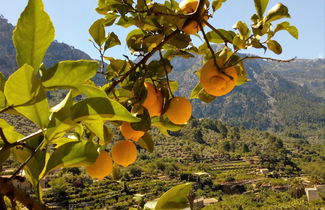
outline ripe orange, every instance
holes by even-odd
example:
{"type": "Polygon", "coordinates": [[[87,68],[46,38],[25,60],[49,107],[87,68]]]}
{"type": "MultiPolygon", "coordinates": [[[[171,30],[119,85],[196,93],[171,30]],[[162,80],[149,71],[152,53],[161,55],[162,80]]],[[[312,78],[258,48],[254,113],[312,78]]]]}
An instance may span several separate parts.
{"type": "Polygon", "coordinates": [[[192,114],[192,106],[189,100],[188,100],[184,97],[173,97],[175,98],[171,99],[169,106],[166,112],[166,114],[168,118],[172,123],[177,124],[185,124],[190,118],[192,114]]]}
{"type": "Polygon", "coordinates": [[[147,95],[145,100],[142,104],[148,111],[150,116],[152,117],[155,116],[160,116],[162,111],[163,103],[163,98],[162,93],[158,90],[155,89],[154,85],[148,82],[145,82],[144,85],[147,91],[147,95]]]}
{"type": "Polygon", "coordinates": [[[133,129],[130,123],[126,122],[125,123],[124,121],[120,127],[121,132],[123,136],[127,139],[131,139],[132,140],[137,141],[146,133],[143,131],[138,131],[133,129]]]}
{"type": "MultiPolygon", "coordinates": [[[[190,14],[196,11],[197,8],[199,3],[199,0],[183,0],[179,5],[179,7],[184,14],[190,14]]],[[[191,20],[190,22],[185,25],[182,29],[185,33],[190,34],[195,34],[199,32],[200,30],[200,28],[198,22],[195,20],[191,20]]],[[[204,20],[208,20],[208,16],[204,16],[204,20]]],[[[203,28],[205,25],[203,22],[202,24],[203,28]]]]}
{"type": "Polygon", "coordinates": [[[112,148],[112,157],[115,163],[116,162],[118,164],[123,166],[126,167],[131,164],[135,162],[137,158],[137,150],[135,144],[127,140],[116,142],[112,148]]]}
{"type": "MultiPolygon", "coordinates": [[[[206,92],[214,96],[220,96],[225,95],[233,90],[237,82],[238,76],[235,67],[231,67],[227,68],[223,71],[227,74],[227,75],[223,74],[219,72],[217,68],[214,64],[214,63],[213,59],[211,59],[202,67],[201,72],[200,81],[202,86],[206,92]],[[234,78],[232,79],[227,76],[228,75],[229,75],[234,78]]],[[[219,67],[223,67],[223,63],[221,59],[218,59],[217,62],[219,67]]]]}
{"type": "Polygon", "coordinates": [[[107,152],[103,151],[99,154],[99,155],[96,160],[92,165],[88,166],[85,167],[88,174],[93,178],[102,179],[110,174],[111,174],[113,167],[113,163],[111,158],[107,152]]]}

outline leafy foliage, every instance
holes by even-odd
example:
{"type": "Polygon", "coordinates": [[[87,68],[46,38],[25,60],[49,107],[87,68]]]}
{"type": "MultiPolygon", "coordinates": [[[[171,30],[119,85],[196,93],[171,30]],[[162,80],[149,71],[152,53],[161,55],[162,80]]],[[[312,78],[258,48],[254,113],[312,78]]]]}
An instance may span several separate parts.
{"type": "MultiPolygon", "coordinates": [[[[25,172],[28,179],[37,193],[38,200],[42,202],[42,192],[39,182],[53,169],[86,166],[95,162],[98,157],[98,151],[108,150],[112,149],[115,163],[112,174],[115,179],[121,176],[118,164],[126,166],[135,162],[137,153],[135,143],[128,140],[111,142],[112,134],[103,122],[118,127],[123,122],[141,123],[134,125],[135,130],[141,130],[146,133],[138,144],[149,151],[153,152],[153,143],[148,131],[154,125],[168,136],[170,131],[177,131],[185,126],[190,116],[186,116],[186,121],[174,119],[175,115],[169,116],[172,106],[177,83],[170,81],[168,75],[172,70],[171,59],[180,53],[185,57],[191,57],[182,51],[205,55],[205,59],[210,61],[218,72],[225,79],[231,81],[232,87],[241,85],[247,81],[246,74],[242,61],[253,57],[240,58],[236,53],[240,50],[252,47],[269,49],[277,54],[282,52],[281,45],[272,39],[276,32],[283,29],[288,30],[290,34],[296,36],[295,28],[287,24],[280,25],[277,31],[272,31],[272,21],[290,16],[286,7],[279,3],[263,16],[265,2],[256,5],[258,15],[253,15],[253,28],[249,29],[247,24],[240,21],[234,26],[234,32],[215,28],[207,22],[209,9],[209,5],[203,0],[198,1],[194,12],[190,14],[175,1],[162,3],[142,1],[113,1],[99,0],[96,11],[104,17],[90,25],[89,31],[95,48],[99,51],[101,62],[80,60],[76,61],[61,61],[49,68],[42,64],[46,52],[54,38],[54,28],[49,17],[45,11],[42,0],[30,0],[20,17],[13,34],[13,40],[16,51],[18,69],[5,81],[1,75],[1,113],[20,115],[33,122],[40,130],[20,139],[7,140],[6,131],[13,133],[10,125],[3,121],[0,130],[2,159],[8,158],[7,151],[10,150],[21,165],[8,180],[11,181],[22,168],[25,172]],[[128,33],[126,44],[131,52],[141,60],[135,61],[105,57],[105,50],[122,43],[113,32],[107,33],[105,28],[115,23],[126,28],[133,26],[137,28],[128,33]],[[54,106],[50,106],[47,95],[52,90],[68,91],[63,100],[54,106]],[[226,47],[215,53],[203,28],[205,24],[216,33],[210,33],[210,38],[216,42],[224,42],[226,47]],[[205,43],[197,48],[193,45],[190,35],[198,31],[202,32],[205,43]],[[106,76],[106,83],[101,88],[89,80],[97,74],[106,76]],[[149,60],[158,51],[159,59],[149,60]],[[151,92],[144,82],[149,81],[152,86],[151,92]],[[228,75],[226,69],[233,68],[233,74],[228,75]],[[125,145],[134,149],[131,155],[125,145]],[[196,30],[188,31],[187,27],[192,27],[196,30]],[[104,58],[110,62],[106,67],[104,58]],[[100,125],[98,129],[94,129],[94,125],[100,125]],[[260,40],[265,35],[265,41],[260,40]],[[151,109],[155,109],[154,116],[151,109]],[[124,160],[128,160],[126,165],[124,160]]],[[[185,207],[190,183],[173,188],[161,197],[157,204],[157,209],[185,207]]],[[[194,96],[206,102],[214,101],[206,87],[205,92],[200,90],[194,96]]],[[[216,1],[211,5],[214,11],[220,7],[224,1],[216,1]]],[[[38,208],[27,198],[21,198],[20,202],[31,203],[30,208],[38,208]]],[[[181,99],[187,104],[186,110],[192,111],[192,106],[186,98],[181,99]]],[[[239,140],[238,130],[234,129],[231,138],[239,140]]],[[[230,145],[224,145],[226,152],[235,149],[230,145]]],[[[219,78],[214,78],[212,86],[218,86],[219,78]]],[[[202,133],[195,132],[195,138],[202,139],[202,133]]],[[[198,75],[202,78],[205,71],[199,71],[198,75]]],[[[3,189],[12,187],[8,183],[3,189]]]]}

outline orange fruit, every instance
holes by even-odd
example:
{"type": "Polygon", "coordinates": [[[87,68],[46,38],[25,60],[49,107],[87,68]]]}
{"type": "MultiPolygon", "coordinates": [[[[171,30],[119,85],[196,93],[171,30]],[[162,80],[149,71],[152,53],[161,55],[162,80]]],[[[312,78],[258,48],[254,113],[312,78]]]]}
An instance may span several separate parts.
{"type": "MultiPolygon", "coordinates": [[[[206,92],[214,96],[220,96],[225,95],[233,90],[237,82],[238,76],[235,67],[231,67],[227,68],[223,71],[227,74],[220,73],[214,63],[213,59],[211,59],[202,67],[201,72],[200,81],[202,86],[206,92]],[[229,75],[234,79],[230,78],[227,75],[229,75]]],[[[223,63],[221,59],[218,59],[217,62],[219,67],[223,67],[223,63]]]]}
{"type": "Polygon", "coordinates": [[[143,131],[138,131],[133,129],[130,123],[126,122],[125,123],[124,121],[120,127],[121,132],[123,136],[127,139],[131,139],[132,140],[137,141],[146,133],[143,131]]]}
{"type": "Polygon", "coordinates": [[[116,162],[118,164],[123,166],[126,167],[131,164],[135,162],[137,158],[137,150],[135,144],[127,140],[116,142],[112,148],[112,157],[115,163],[116,162]]]}
{"type": "Polygon", "coordinates": [[[192,106],[189,100],[188,100],[184,97],[173,97],[175,98],[171,99],[169,106],[166,112],[166,114],[168,118],[172,123],[177,124],[185,124],[190,118],[192,114],[192,106]]]}
{"type": "Polygon", "coordinates": [[[111,158],[108,153],[109,152],[102,151],[99,155],[96,160],[92,165],[88,166],[85,167],[88,174],[93,178],[100,179],[100,180],[112,173],[113,167],[113,163],[111,158]]]}
{"type": "Polygon", "coordinates": [[[162,93],[158,90],[155,89],[154,85],[148,82],[145,82],[144,85],[147,91],[147,95],[146,98],[142,104],[148,111],[150,116],[151,117],[156,116],[160,116],[162,111],[163,103],[163,98],[162,93]]]}
{"type": "MultiPolygon", "coordinates": [[[[184,14],[190,14],[196,11],[197,8],[199,3],[199,0],[183,0],[179,5],[179,7],[184,14]]],[[[195,34],[199,32],[200,30],[200,28],[198,22],[195,20],[191,20],[190,22],[185,25],[182,29],[185,33],[190,34],[195,34]]],[[[204,16],[204,20],[208,20],[208,16],[204,16]]],[[[203,28],[205,25],[203,22],[202,24],[203,28]]]]}

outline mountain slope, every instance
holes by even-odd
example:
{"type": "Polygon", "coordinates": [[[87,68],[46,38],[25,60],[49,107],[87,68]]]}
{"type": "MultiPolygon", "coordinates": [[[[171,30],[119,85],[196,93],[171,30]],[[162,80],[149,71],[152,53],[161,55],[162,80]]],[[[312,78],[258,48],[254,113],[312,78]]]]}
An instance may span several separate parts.
{"type": "MultiPolygon", "coordinates": [[[[12,33],[14,26],[9,23],[4,17],[0,16],[0,71],[7,77],[17,69],[16,60],[16,55],[14,46],[12,40],[12,33]]],[[[90,56],[83,52],[73,47],[66,44],[53,41],[48,50],[44,59],[44,63],[47,67],[51,66],[56,63],[63,60],[77,60],[82,59],[91,60],[90,56]]]]}
{"type": "MultiPolygon", "coordinates": [[[[236,87],[234,91],[225,96],[219,97],[209,105],[194,99],[194,116],[202,118],[210,117],[211,118],[216,118],[237,126],[243,126],[247,128],[256,128],[264,130],[271,129],[278,131],[282,130],[286,127],[301,128],[299,127],[310,128],[321,127],[325,121],[324,110],[324,100],[313,95],[305,86],[301,86],[284,78],[275,72],[265,69],[265,61],[249,60],[245,64],[248,76],[251,81],[239,87],[236,87]]],[[[172,62],[177,64],[177,70],[170,76],[181,84],[180,89],[180,94],[189,96],[190,92],[199,80],[193,72],[199,69],[202,64],[202,57],[197,57],[185,61],[179,57],[172,62]],[[184,62],[186,66],[180,66],[184,62]],[[188,70],[185,68],[191,66],[188,70]]]]}

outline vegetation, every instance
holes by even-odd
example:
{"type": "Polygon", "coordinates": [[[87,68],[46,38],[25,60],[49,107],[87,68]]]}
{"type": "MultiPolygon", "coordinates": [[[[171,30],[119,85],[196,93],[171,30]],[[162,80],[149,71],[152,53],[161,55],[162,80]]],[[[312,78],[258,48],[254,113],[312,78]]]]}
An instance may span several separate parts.
{"type": "MultiPolygon", "coordinates": [[[[249,155],[259,156],[260,164],[273,172],[273,176],[290,177],[299,173],[300,169],[292,159],[290,151],[285,147],[282,140],[270,135],[263,136],[263,145],[245,141],[239,128],[226,126],[219,123],[205,122],[204,127],[207,133],[200,129],[200,121],[196,120],[189,122],[192,114],[192,106],[189,100],[184,97],[174,95],[178,88],[178,82],[170,80],[168,74],[174,71],[170,61],[176,56],[188,58],[194,54],[203,55],[207,65],[197,71],[200,81],[193,89],[190,97],[208,103],[230,92],[235,86],[239,86],[248,81],[243,61],[250,59],[275,59],[256,56],[239,56],[238,51],[252,47],[272,51],[277,54],[283,53],[281,46],[273,37],[278,31],[287,30],[293,37],[298,38],[298,30],[287,22],[271,25],[277,20],[290,17],[287,7],[280,3],[266,12],[268,1],[255,0],[256,12],[251,18],[252,22],[251,28],[241,21],[237,22],[231,31],[216,28],[208,22],[208,17],[221,7],[224,1],[189,1],[179,4],[174,1],[162,3],[153,2],[99,1],[96,11],[104,17],[92,23],[89,29],[93,44],[100,54],[100,62],[88,60],[65,60],[48,67],[43,64],[44,56],[54,39],[54,28],[50,18],[44,10],[42,0],[30,0],[20,17],[12,37],[16,52],[17,70],[6,79],[4,75],[0,73],[0,113],[6,115],[18,115],[29,120],[37,130],[27,135],[17,132],[14,127],[4,119],[0,119],[1,165],[8,160],[18,162],[18,166],[8,178],[0,177],[0,205],[6,209],[4,197],[10,198],[13,207],[17,201],[31,209],[45,209],[45,203],[56,202],[65,207],[71,204],[91,203],[97,208],[102,208],[100,202],[104,193],[107,204],[113,204],[118,208],[133,205],[141,206],[145,203],[138,199],[138,203],[134,204],[131,199],[136,191],[141,193],[142,188],[133,191],[125,181],[122,186],[110,179],[110,192],[114,193],[114,185],[120,192],[107,200],[107,190],[91,190],[92,180],[76,166],[85,168],[91,177],[101,179],[108,175],[114,179],[142,177],[142,173],[154,175],[159,170],[172,179],[156,185],[154,197],[160,196],[155,209],[183,208],[189,206],[193,209],[195,196],[203,195],[216,196],[219,191],[241,193],[246,191],[244,177],[255,178],[247,173],[245,177],[230,173],[225,176],[225,186],[220,186],[210,177],[201,177],[202,174],[211,173],[214,179],[219,176],[211,165],[194,164],[202,160],[213,162],[217,160],[240,160],[242,156],[249,155]],[[133,26],[137,28],[128,32],[126,43],[129,49],[138,59],[132,61],[127,58],[123,60],[105,56],[105,50],[122,43],[114,32],[106,33],[106,28],[114,24],[126,27],[133,26]],[[158,131],[174,140],[184,137],[195,140],[191,142],[187,140],[171,149],[179,151],[186,151],[186,156],[168,151],[166,146],[161,147],[160,153],[154,152],[154,136],[159,143],[163,138],[158,136],[158,131]],[[152,152],[154,158],[138,157],[151,166],[155,159],[161,159],[156,164],[157,170],[151,172],[137,164],[128,169],[123,168],[135,163],[138,155],[143,149],[152,152]],[[13,183],[22,169],[33,188],[33,199],[26,193],[21,192],[13,183]],[[200,46],[195,47],[189,34],[195,34],[200,31],[205,42],[200,46]],[[64,98],[60,98],[58,102],[50,105],[49,101],[52,91],[63,94],[64,98]],[[106,81],[101,87],[90,80],[96,75],[103,75],[106,81]],[[44,196],[41,181],[51,177],[48,182],[51,192],[44,196]],[[225,44],[222,49],[215,51],[210,43],[225,44]],[[218,133],[223,137],[222,141],[210,142],[218,133]],[[192,175],[193,169],[207,172],[192,175]],[[122,134],[126,139],[121,140],[118,127],[123,130],[122,134]],[[239,184],[232,188],[226,184],[235,182],[239,184]],[[154,54],[159,54],[159,59],[152,59],[154,54]],[[58,169],[60,176],[51,173],[58,169]],[[178,177],[179,170],[186,172],[178,177]],[[139,130],[142,135],[133,136],[139,130]],[[204,26],[212,30],[207,33],[204,26]],[[195,183],[182,183],[189,180],[195,183]],[[110,62],[107,66],[104,59],[110,62]]],[[[299,198],[299,189],[292,194],[299,198]]],[[[245,170],[248,166],[239,169],[245,170]]]]}

